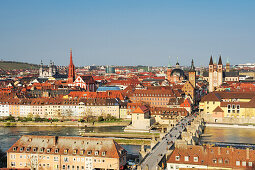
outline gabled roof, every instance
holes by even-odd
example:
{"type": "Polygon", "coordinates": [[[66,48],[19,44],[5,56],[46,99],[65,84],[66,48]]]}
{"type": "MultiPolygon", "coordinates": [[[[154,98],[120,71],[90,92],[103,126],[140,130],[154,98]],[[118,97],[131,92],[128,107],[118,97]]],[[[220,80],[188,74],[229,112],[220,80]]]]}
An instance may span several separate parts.
{"type": "Polygon", "coordinates": [[[144,114],[148,112],[149,110],[146,106],[142,105],[143,106],[139,106],[136,108],[137,109],[132,112],[133,113],[144,114]]]}
{"type": "Polygon", "coordinates": [[[215,112],[225,112],[220,108],[222,107],[218,106],[212,111],[215,112]]]}

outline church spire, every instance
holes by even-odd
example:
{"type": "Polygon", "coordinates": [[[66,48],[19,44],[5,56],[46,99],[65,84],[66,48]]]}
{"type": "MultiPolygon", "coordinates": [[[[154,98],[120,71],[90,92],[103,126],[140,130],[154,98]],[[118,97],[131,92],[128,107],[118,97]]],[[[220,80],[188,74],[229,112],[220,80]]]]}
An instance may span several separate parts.
{"type": "Polygon", "coordinates": [[[218,63],[218,65],[222,65],[222,62],[221,55],[220,55],[218,63]]]}
{"type": "Polygon", "coordinates": [[[213,65],[213,61],[212,56],[211,54],[209,65],[213,65]]]}
{"type": "Polygon", "coordinates": [[[193,58],[191,62],[191,67],[190,71],[195,71],[195,68],[193,58]]]}
{"type": "Polygon", "coordinates": [[[73,82],[75,79],[75,67],[73,63],[72,54],[72,48],[70,51],[70,61],[68,71],[68,81],[69,83],[73,83],[73,82]]]}
{"type": "Polygon", "coordinates": [[[70,49],[70,65],[73,65],[72,53],[72,49],[70,49]]]}

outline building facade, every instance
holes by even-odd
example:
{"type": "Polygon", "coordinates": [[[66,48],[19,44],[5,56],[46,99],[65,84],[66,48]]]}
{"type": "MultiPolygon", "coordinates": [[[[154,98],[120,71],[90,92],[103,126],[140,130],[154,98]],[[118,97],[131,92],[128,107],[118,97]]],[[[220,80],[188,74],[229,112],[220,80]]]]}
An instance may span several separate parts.
{"type": "Polygon", "coordinates": [[[67,170],[82,170],[105,169],[112,169],[116,170],[123,169],[126,164],[126,157],[127,153],[125,149],[123,148],[117,143],[113,139],[97,138],[72,137],[44,136],[23,135],[7,152],[7,168],[29,168],[35,170],[58,170],[62,169],[67,170]]]}

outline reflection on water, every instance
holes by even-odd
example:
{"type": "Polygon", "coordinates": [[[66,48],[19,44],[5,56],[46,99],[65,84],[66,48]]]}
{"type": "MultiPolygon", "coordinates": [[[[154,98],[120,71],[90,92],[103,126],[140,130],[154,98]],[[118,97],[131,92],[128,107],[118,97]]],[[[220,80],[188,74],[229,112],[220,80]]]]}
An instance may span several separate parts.
{"type": "MultiPolygon", "coordinates": [[[[8,150],[22,135],[47,135],[68,136],[79,136],[80,131],[91,132],[123,132],[125,127],[121,126],[115,126],[113,127],[88,127],[84,128],[74,127],[0,127],[0,148],[4,151],[8,150]]],[[[138,154],[140,149],[140,146],[130,145],[121,145],[129,152],[127,153],[138,154]]]]}
{"type": "Polygon", "coordinates": [[[213,127],[206,127],[204,131],[204,137],[202,137],[201,141],[204,142],[217,142],[236,143],[242,143],[255,144],[255,129],[248,129],[243,128],[241,129],[235,128],[231,128],[213,127]]]}

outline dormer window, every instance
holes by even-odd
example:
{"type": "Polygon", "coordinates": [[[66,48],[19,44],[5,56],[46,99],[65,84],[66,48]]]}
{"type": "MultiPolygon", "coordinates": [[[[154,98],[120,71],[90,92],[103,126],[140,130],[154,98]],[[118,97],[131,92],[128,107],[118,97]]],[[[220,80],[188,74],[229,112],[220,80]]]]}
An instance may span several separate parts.
{"type": "Polygon", "coordinates": [[[102,151],[102,156],[105,156],[106,154],[105,150],[103,153],[102,151]]]}
{"type": "Polygon", "coordinates": [[[17,147],[13,147],[13,151],[16,151],[17,149],[17,147]]]}
{"type": "Polygon", "coordinates": [[[36,152],[37,150],[37,148],[33,148],[33,152],[36,152]]]}
{"type": "Polygon", "coordinates": [[[176,161],[180,161],[180,156],[176,156],[175,159],[176,161]]]}
{"type": "Polygon", "coordinates": [[[44,148],[40,148],[40,152],[44,152],[44,148]]]}
{"type": "Polygon", "coordinates": [[[24,149],[24,147],[21,147],[20,149],[21,153],[24,149]]]}
{"type": "Polygon", "coordinates": [[[73,154],[77,154],[77,150],[75,148],[73,151],[73,154]]]}
{"type": "Polygon", "coordinates": [[[47,148],[47,153],[50,153],[51,151],[50,147],[48,150],[47,148]]]}
{"type": "Polygon", "coordinates": [[[68,153],[68,149],[65,149],[64,152],[64,154],[67,154],[68,153]]]}
{"type": "Polygon", "coordinates": [[[95,151],[95,155],[99,155],[99,151],[95,151]]]}
{"type": "Polygon", "coordinates": [[[30,147],[26,148],[26,151],[29,152],[30,151],[30,147]]]}
{"type": "Polygon", "coordinates": [[[90,155],[91,155],[91,151],[87,151],[87,154],[90,155]]]}
{"type": "Polygon", "coordinates": [[[84,154],[84,150],[81,150],[80,153],[80,155],[83,155],[84,154]]]}
{"type": "Polygon", "coordinates": [[[55,149],[55,153],[58,153],[59,151],[59,149],[55,149]]]}

